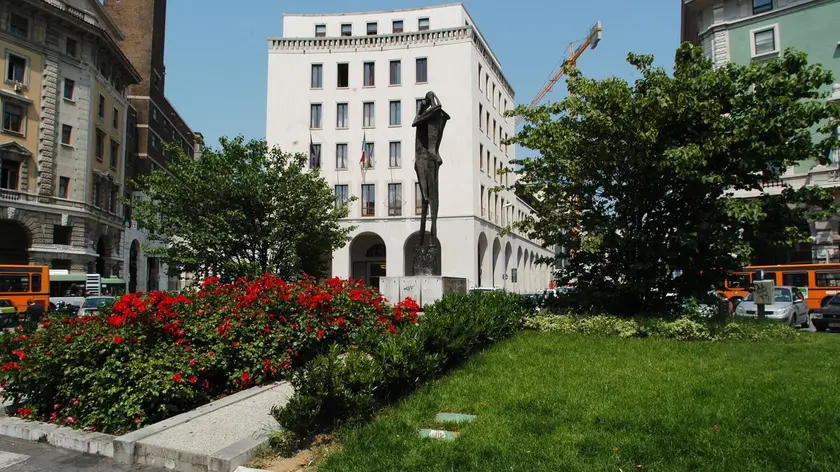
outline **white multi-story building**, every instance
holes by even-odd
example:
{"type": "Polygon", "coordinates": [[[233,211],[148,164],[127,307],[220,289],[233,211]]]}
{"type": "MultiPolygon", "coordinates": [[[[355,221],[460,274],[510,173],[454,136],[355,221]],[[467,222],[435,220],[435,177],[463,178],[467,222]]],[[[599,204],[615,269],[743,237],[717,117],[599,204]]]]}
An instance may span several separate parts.
{"type": "Polygon", "coordinates": [[[503,114],[514,107],[514,91],[502,73],[501,66],[465,8],[460,3],[415,9],[322,15],[290,14],[283,16],[283,37],[268,39],[267,141],[287,152],[308,152],[311,162],[335,189],[337,201],[354,197],[347,223],[356,227],[348,244],[333,253],[333,275],[363,279],[376,287],[379,277],[413,275],[413,250],[419,242],[420,198],[414,166],[415,130],[411,125],[419,102],[429,90],[435,92],[451,119],[446,126],[441,146],[440,199],[438,238],[441,248],[440,275],[466,278],[471,286],[495,286],[518,292],[533,292],[548,288],[552,268],[534,261],[554,254],[516,231],[504,233],[502,229],[532,212],[527,203],[508,190],[493,191],[496,187],[512,185],[516,174],[500,172],[511,167],[515,148],[501,142],[514,133],[514,121],[503,114]],[[363,145],[367,161],[362,163],[363,145]]]}

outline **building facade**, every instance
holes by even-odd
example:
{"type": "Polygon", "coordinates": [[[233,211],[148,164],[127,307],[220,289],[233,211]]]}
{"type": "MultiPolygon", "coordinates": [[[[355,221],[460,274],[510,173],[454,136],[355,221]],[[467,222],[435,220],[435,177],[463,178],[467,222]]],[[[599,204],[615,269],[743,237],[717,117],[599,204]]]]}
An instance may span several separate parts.
{"type": "MultiPolygon", "coordinates": [[[[840,44],[837,35],[840,12],[840,0],[682,0],[682,40],[701,45],[706,55],[718,66],[730,62],[745,64],[778,58],[788,47],[807,53],[809,63],[815,63],[832,72],[836,80],[840,80],[840,44]]],[[[808,262],[840,262],[840,218],[836,217],[828,221],[810,222],[813,243],[799,245],[789,250],[760,255],[759,263],[774,264],[808,262]]],[[[801,162],[785,171],[778,182],[769,182],[764,186],[768,193],[781,192],[783,182],[796,188],[807,185],[837,189],[840,198],[839,152],[835,151],[829,156],[829,165],[820,165],[814,161],[801,162]]],[[[840,103],[840,82],[825,90],[830,94],[828,99],[840,103]]],[[[755,197],[759,193],[739,191],[735,196],[743,198],[755,197]]]]}
{"type": "MultiPolygon", "coordinates": [[[[138,71],[143,81],[128,87],[128,98],[133,108],[130,120],[133,132],[129,140],[131,148],[126,165],[126,172],[130,180],[168,166],[163,146],[168,143],[178,144],[188,156],[193,156],[200,152],[201,142],[165,95],[166,71],[164,60],[167,0],[104,0],[104,7],[123,31],[124,39],[119,45],[138,71]]],[[[159,258],[146,256],[143,247],[150,242],[145,232],[131,218],[128,214],[129,226],[126,232],[127,249],[125,256],[129,291],[178,290],[183,287],[179,277],[169,276],[166,267],[159,258]]],[[[129,199],[144,197],[128,184],[125,197],[129,199]]]]}
{"type": "Polygon", "coordinates": [[[461,3],[416,9],[322,15],[284,15],[283,36],[268,40],[267,142],[287,152],[309,153],[311,166],[335,188],[337,202],[352,200],[347,224],[355,226],[349,243],[333,253],[333,275],[362,279],[375,287],[380,277],[413,275],[413,250],[419,243],[420,196],[414,166],[415,129],[411,125],[424,95],[433,90],[452,119],[446,125],[441,150],[438,238],[442,254],[439,263],[441,275],[467,278],[471,286],[495,286],[518,292],[534,292],[548,288],[552,268],[534,263],[536,258],[554,254],[518,232],[502,231],[511,223],[527,216],[532,209],[511,191],[496,188],[514,184],[515,174],[502,171],[511,168],[515,148],[501,142],[514,133],[514,120],[502,115],[514,107],[514,91],[501,71],[501,65],[461,3]]]}
{"type": "Polygon", "coordinates": [[[123,273],[124,211],[118,197],[123,193],[128,111],[130,107],[125,88],[140,81],[140,76],[118,46],[123,34],[97,0],[6,0],[0,3],[0,47],[3,62],[3,79],[0,85],[3,118],[0,142],[0,263],[45,265],[55,269],[120,277],[123,273]]]}

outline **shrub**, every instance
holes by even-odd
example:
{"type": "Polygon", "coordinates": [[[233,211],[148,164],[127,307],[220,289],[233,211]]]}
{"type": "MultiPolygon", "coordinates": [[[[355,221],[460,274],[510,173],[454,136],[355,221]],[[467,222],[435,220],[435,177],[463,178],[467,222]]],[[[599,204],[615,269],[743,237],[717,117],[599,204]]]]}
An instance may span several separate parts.
{"type": "Polygon", "coordinates": [[[526,314],[520,296],[503,293],[489,293],[479,297],[456,295],[446,296],[434,304],[426,307],[424,316],[418,319],[416,324],[403,327],[393,336],[381,338],[370,335],[369,328],[359,330],[355,335],[357,349],[345,354],[336,346],[295,373],[292,382],[296,393],[285,406],[274,410],[274,415],[282,427],[299,435],[304,436],[341,425],[363,421],[369,418],[383,405],[398,398],[429,379],[439,376],[448,368],[467,359],[473,353],[508,336],[521,325],[526,314]]]}
{"type": "Polygon", "coordinates": [[[174,297],[161,292],[124,295],[107,312],[75,319],[51,315],[37,332],[20,331],[3,339],[2,360],[3,396],[18,404],[27,417],[108,432],[123,432],[166,418],[235,391],[288,377],[288,372],[327,351],[331,344],[349,346],[359,331],[386,338],[417,319],[416,304],[409,300],[393,308],[387,305],[381,295],[356,282],[334,278],[319,284],[307,277],[293,284],[268,275],[252,282],[243,279],[233,284],[221,284],[215,279],[207,279],[199,291],[174,297]]]}
{"type": "Polygon", "coordinates": [[[681,318],[667,324],[665,337],[682,341],[698,341],[711,340],[712,336],[707,325],[701,323],[687,318],[681,318]]]}

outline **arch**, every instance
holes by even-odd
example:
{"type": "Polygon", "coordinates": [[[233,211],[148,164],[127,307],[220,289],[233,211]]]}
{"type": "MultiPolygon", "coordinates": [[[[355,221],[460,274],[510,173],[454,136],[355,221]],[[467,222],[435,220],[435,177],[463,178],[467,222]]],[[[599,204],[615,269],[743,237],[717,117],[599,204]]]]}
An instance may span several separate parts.
{"type": "Polygon", "coordinates": [[[500,256],[502,248],[501,243],[498,237],[494,238],[492,253],[492,274],[493,272],[492,286],[496,288],[501,280],[501,274],[498,273],[500,268],[500,256]]]}
{"type": "Polygon", "coordinates": [[[31,243],[31,232],[27,226],[17,221],[4,219],[0,221],[0,255],[0,263],[4,264],[29,265],[29,250],[31,243]]]}
{"type": "Polygon", "coordinates": [[[129,293],[133,293],[137,292],[138,278],[137,280],[138,262],[140,251],[140,245],[139,241],[135,239],[132,242],[130,246],[129,261],[129,276],[128,289],[129,293]]]}
{"type": "Polygon", "coordinates": [[[504,257],[504,273],[505,277],[503,277],[505,287],[512,283],[511,276],[511,260],[513,253],[512,246],[509,241],[505,244],[504,257]]]}
{"type": "Polygon", "coordinates": [[[476,286],[481,287],[484,280],[483,277],[489,274],[486,269],[488,259],[487,256],[487,251],[488,243],[487,238],[484,232],[479,232],[477,251],[478,249],[477,259],[477,271],[476,286]]]}
{"type": "MultiPolygon", "coordinates": [[[[406,276],[411,276],[415,275],[413,264],[414,262],[414,249],[418,247],[420,242],[420,232],[418,231],[408,236],[404,244],[404,271],[406,276]]],[[[434,243],[440,250],[438,253],[435,263],[435,268],[434,275],[441,275],[441,263],[443,249],[439,240],[436,236],[434,242],[434,243]]]]}
{"type": "Polygon", "coordinates": [[[349,250],[350,256],[350,273],[352,278],[361,280],[367,285],[375,288],[379,288],[379,278],[386,276],[386,263],[387,247],[384,241],[378,234],[371,232],[363,232],[354,237],[350,244],[349,250]]]}
{"type": "Polygon", "coordinates": [[[516,255],[515,266],[517,273],[516,282],[515,280],[514,284],[520,294],[525,291],[521,288],[524,287],[522,278],[524,274],[522,270],[523,250],[521,246],[517,248],[516,255]]]}

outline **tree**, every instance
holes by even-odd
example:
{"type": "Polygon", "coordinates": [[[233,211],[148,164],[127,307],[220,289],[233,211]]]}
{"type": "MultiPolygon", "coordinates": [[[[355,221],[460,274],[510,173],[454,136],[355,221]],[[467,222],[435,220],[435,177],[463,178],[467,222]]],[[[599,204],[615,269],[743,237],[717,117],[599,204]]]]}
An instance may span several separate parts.
{"type": "Polygon", "coordinates": [[[805,161],[826,163],[827,151],[837,144],[829,130],[838,125],[838,110],[819,89],[832,83],[831,73],[808,63],[804,54],[787,51],[777,60],[745,66],[729,64],[716,69],[698,47],[685,44],[677,50],[673,75],[652,66],[652,56],[628,54],[628,62],[636,67],[641,77],[631,85],[617,77],[596,81],[569,70],[569,99],[531,109],[519,107],[512,114],[523,114],[527,125],[510,141],[539,152],[539,157],[516,161],[520,166],[517,192],[535,197],[535,217],[519,225],[533,237],[565,247],[570,261],[563,277],[577,280],[576,296],[592,308],[625,314],[664,312],[671,300],[707,294],[730,271],[748,262],[756,247],[778,247],[809,239],[807,222],[826,218],[835,208],[833,195],[825,189],[784,187],[779,195],[771,196],[763,183],[777,180],[786,167],[805,161]],[[732,199],[735,190],[752,192],[754,199],[732,199]],[[818,128],[822,134],[815,141],[811,133],[818,128]],[[674,278],[675,269],[683,274],[674,278]]]}
{"type": "Polygon", "coordinates": [[[220,150],[205,149],[200,158],[193,160],[177,146],[167,146],[168,170],[158,170],[134,183],[144,193],[144,197],[131,202],[134,217],[154,242],[145,249],[152,254],[161,256],[172,274],[191,272],[201,276],[213,274],[229,282],[243,276],[254,277],[268,272],[292,280],[302,273],[319,276],[327,275],[333,250],[345,244],[352,228],[341,224],[339,220],[347,215],[347,205],[337,206],[333,191],[317,171],[307,171],[307,157],[302,154],[289,154],[268,147],[264,139],[246,142],[241,136],[231,140],[222,137],[220,150]]]}

